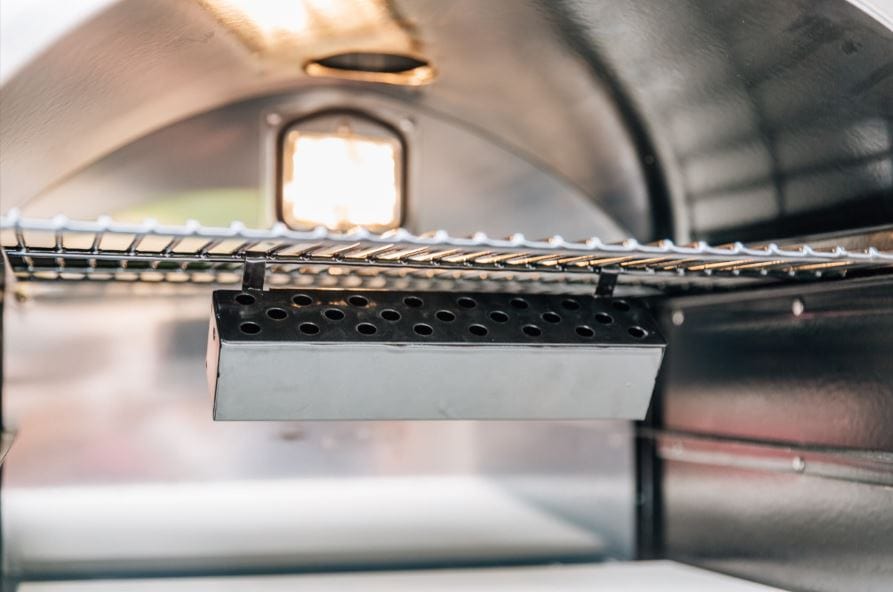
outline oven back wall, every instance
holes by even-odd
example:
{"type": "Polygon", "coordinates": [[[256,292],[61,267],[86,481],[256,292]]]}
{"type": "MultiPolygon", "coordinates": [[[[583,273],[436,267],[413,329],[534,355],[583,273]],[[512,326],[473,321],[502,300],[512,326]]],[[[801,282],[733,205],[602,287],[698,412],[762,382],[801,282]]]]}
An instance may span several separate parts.
{"type": "MultiPolygon", "coordinates": [[[[625,421],[575,422],[213,422],[204,366],[211,288],[68,283],[63,286],[27,285],[30,301],[6,306],[5,420],[18,436],[3,468],[2,523],[6,574],[23,579],[252,573],[367,567],[406,567],[631,558],[634,493],[631,425],[625,421]]],[[[414,388],[395,377],[394,388],[414,388]]]]}

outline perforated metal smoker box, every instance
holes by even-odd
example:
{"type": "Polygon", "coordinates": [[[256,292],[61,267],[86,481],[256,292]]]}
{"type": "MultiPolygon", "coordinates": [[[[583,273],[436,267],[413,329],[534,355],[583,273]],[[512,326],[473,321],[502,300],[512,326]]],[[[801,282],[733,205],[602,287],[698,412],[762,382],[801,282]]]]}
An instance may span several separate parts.
{"type": "Polygon", "coordinates": [[[383,292],[330,290],[214,291],[207,364],[216,420],[480,419],[525,419],[642,418],[646,413],[665,345],[650,314],[634,301],[584,296],[383,292]]]}

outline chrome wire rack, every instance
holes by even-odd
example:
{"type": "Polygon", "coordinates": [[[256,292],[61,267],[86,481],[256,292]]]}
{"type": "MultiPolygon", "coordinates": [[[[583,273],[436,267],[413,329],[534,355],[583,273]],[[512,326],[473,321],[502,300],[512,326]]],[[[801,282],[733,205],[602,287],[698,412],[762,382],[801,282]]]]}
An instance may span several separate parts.
{"type": "Polygon", "coordinates": [[[327,278],[339,285],[386,287],[400,280],[455,283],[512,282],[532,291],[574,288],[589,290],[604,276],[611,276],[621,283],[658,287],[711,285],[763,281],[791,281],[838,277],[857,271],[893,272],[893,252],[869,248],[854,253],[839,246],[826,247],[730,244],[714,247],[701,242],[679,245],[667,240],[645,245],[631,239],[609,245],[595,238],[572,243],[558,236],[532,241],[519,234],[500,240],[479,233],[469,237],[452,237],[442,230],[417,236],[401,229],[377,235],[361,229],[338,234],[322,228],[299,232],[278,224],[270,229],[249,229],[237,222],[226,228],[204,227],[194,221],[183,226],[166,226],[149,221],[138,225],[117,223],[107,218],[89,222],[69,220],[61,216],[50,219],[27,219],[14,212],[0,219],[0,240],[16,278],[24,280],[111,280],[157,282],[237,283],[246,260],[264,261],[271,285],[325,285],[327,278]]]}

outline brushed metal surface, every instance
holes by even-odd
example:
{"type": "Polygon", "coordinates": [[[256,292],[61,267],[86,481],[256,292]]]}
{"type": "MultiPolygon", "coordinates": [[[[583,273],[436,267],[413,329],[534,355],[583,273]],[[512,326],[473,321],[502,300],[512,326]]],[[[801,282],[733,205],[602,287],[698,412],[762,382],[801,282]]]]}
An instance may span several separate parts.
{"type": "Polygon", "coordinates": [[[807,590],[819,592],[844,590],[887,591],[893,581],[893,511],[893,491],[890,487],[800,475],[671,461],[666,463],[663,484],[666,553],[669,558],[792,590],[807,590]]]}
{"type": "Polygon", "coordinates": [[[677,240],[689,236],[711,240],[758,240],[871,225],[893,220],[893,111],[893,31],[884,23],[846,1],[742,2],[738,0],[703,0],[628,2],[569,0],[558,3],[566,38],[576,33],[577,44],[610,68],[628,94],[656,148],[656,157],[663,169],[674,205],[677,240]]]}
{"type": "Polygon", "coordinates": [[[5,421],[18,435],[3,465],[2,522],[6,574],[18,577],[80,577],[189,574],[196,575],[353,567],[451,565],[609,557],[631,559],[634,492],[630,425],[624,421],[530,422],[213,422],[204,369],[210,288],[172,285],[145,289],[139,285],[68,284],[29,295],[26,302],[5,307],[5,421]]]}
{"type": "MultiPolygon", "coordinates": [[[[564,184],[563,193],[581,195],[608,211],[636,237],[652,238],[649,202],[641,167],[628,133],[601,80],[589,72],[587,65],[564,47],[539,3],[526,1],[505,5],[464,0],[447,5],[431,0],[395,3],[394,10],[414,25],[424,51],[429,52],[440,73],[436,83],[421,90],[370,87],[400,103],[426,130],[431,115],[448,124],[446,131],[432,130],[432,138],[453,154],[442,158],[433,175],[442,180],[452,160],[477,167],[483,192],[528,186],[537,193],[564,184]],[[508,170],[465,158],[466,146],[482,143],[495,153],[507,151],[547,173],[548,179],[531,180],[508,174],[508,170]]],[[[19,206],[75,179],[80,170],[138,138],[185,118],[243,99],[288,91],[298,95],[317,88],[343,88],[354,94],[365,87],[323,79],[311,79],[290,64],[268,61],[252,53],[197,3],[124,1],[114,4],[63,37],[12,77],[3,87],[2,180],[5,207],[19,206]],[[111,82],[102,73],[113,71],[111,82]]],[[[226,179],[243,170],[240,187],[256,187],[245,164],[232,171],[185,168],[197,178],[226,179]]],[[[233,161],[243,153],[240,148],[226,148],[223,134],[204,135],[202,149],[223,149],[216,162],[233,161]]],[[[229,125],[230,133],[252,136],[261,118],[249,117],[244,127],[229,125]]],[[[77,199],[70,196],[63,212],[78,216],[77,199]]],[[[532,194],[528,201],[550,201],[532,194]]],[[[127,160],[128,166],[141,167],[137,160],[127,160]]],[[[185,170],[171,163],[169,171],[185,170]]],[[[135,180],[124,176],[127,187],[135,180]]],[[[107,208],[116,205],[111,195],[107,208]]]]}
{"type": "Polygon", "coordinates": [[[664,317],[669,344],[660,397],[664,432],[660,438],[663,543],[666,557],[795,590],[888,590],[893,580],[893,489],[893,441],[890,428],[893,423],[893,290],[889,281],[865,279],[800,289],[759,290],[667,302],[664,317]]]}
{"type": "Polygon", "coordinates": [[[664,315],[668,329],[668,353],[664,370],[664,426],[668,429],[769,441],[893,451],[893,405],[889,404],[893,393],[893,288],[887,280],[866,280],[833,284],[673,301],[667,304],[664,315]],[[675,327],[670,320],[675,312],[684,324],[675,327]]]}
{"type": "Polygon", "coordinates": [[[482,231],[499,237],[522,231],[538,238],[554,234],[570,237],[598,235],[608,241],[624,239],[627,234],[606,209],[594,205],[586,193],[541,163],[515,151],[481,132],[425,105],[389,96],[374,88],[307,88],[297,92],[247,100],[183,120],[127,144],[23,205],[26,215],[51,216],[62,213],[75,217],[93,217],[105,214],[135,222],[148,215],[168,224],[181,224],[192,218],[207,224],[226,224],[237,218],[250,226],[270,226],[274,221],[273,186],[278,154],[267,154],[278,127],[267,125],[265,117],[277,118],[282,124],[332,106],[366,112],[403,129],[408,151],[408,169],[405,228],[417,233],[438,229],[460,234],[482,231]]]}
{"type": "MultiPolygon", "coordinates": [[[[592,1],[490,3],[405,0],[394,3],[397,12],[413,23],[423,47],[438,65],[439,81],[421,91],[380,90],[415,111],[432,113],[517,155],[577,189],[639,238],[653,238],[656,228],[674,223],[673,238],[761,239],[872,224],[893,219],[889,196],[893,182],[890,56],[893,33],[869,11],[844,1],[771,3],[685,1],[672,5],[657,1],[636,4],[592,1]],[[666,184],[673,207],[659,221],[666,184]]],[[[177,121],[253,96],[331,86],[278,63],[260,60],[195,3],[124,1],[108,6],[56,41],[3,84],[3,193],[10,208],[79,186],[79,171],[134,140],[177,121]]],[[[76,197],[69,204],[57,211],[78,216],[76,197]]],[[[221,171],[210,176],[211,186],[234,173],[221,171]]],[[[124,173],[113,173],[129,187],[135,180],[124,173]]],[[[251,170],[239,182],[251,187],[251,170]]],[[[208,174],[193,166],[196,180],[208,174]]],[[[255,133],[244,127],[235,134],[255,133]]]]}
{"type": "MultiPolygon", "coordinates": [[[[493,158],[506,175],[497,183],[500,195],[512,195],[511,184],[539,184],[561,204],[587,195],[637,237],[649,238],[659,223],[651,214],[664,195],[645,192],[650,169],[667,178],[673,205],[674,238],[759,239],[891,221],[891,31],[849,2],[579,2],[453,3],[404,1],[395,4],[415,24],[442,71],[439,83],[420,93],[385,90],[394,101],[418,104],[518,158],[493,158]],[[629,120],[630,113],[655,152],[642,152],[629,120]]],[[[133,569],[158,573],[170,566],[170,557],[147,557],[109,533],[136,520],[122,509],[114,488],[132,481],[212,480],[217,488],[229,478],[360,469],[379,453],[386,467],[465,470],[467,437],[425,426],[411,438],[364,448],[354,457],[308,448],[306,457],[324,460],[298,468],[280,433],[257,428],[208,427],[199,361],[184,344],[202,340],[204,323],[165,325],[164,319],[204,318],[182,299],[166,303],[124,303],[55,302],[56,320],[15,317],[5,350],[14,380],[5,386],[5,412],[21,431],[4,467],[4,495],[35,504],[29,512],[3,511],[4,551],[18,573],[85,574],[133,569]],[[28,495],[48,485],[97,484],[92,515],[75,510],[24,540],[18,534],[52,516],[76,486],[56,497],[28,495]],[[97,546],[83,544],[90,533],[75,518],[101,525],[97,546]],[[132,564],[116,566],[115,552],[137,555],[132,564]],[[40,557],[39,548],[56,542],[53,557],[40,557]],[[424,455],[402,465],[407,450],[424,455]],[[132,321],[149,310],[151,324],[132,321]]],[[[78,215],[78,198],[65,187],[80,171],[147,133],[247,97],[317,88],[292,70],[266,67],[194,3],[126,1],[110,6],[43,52],[2,86],[0,189],[5,208],[54,194],[54,211],[78,215]]],[[[778,292],[746,302],[736,296],[667,312],[681,328],[667,386],[667,423],[684,431],[802,445],[890,451],[889,285],[865,283],[858,289],[778,292]]],[[[841,481],[671,461],[667,476],[669,548],[695,563],[708,556],[716,567],[807,588],[884,585],[889,554],[889,490],[841,481]]],[[[257,178],[254,166],[208,168],[207,163],[232,162],[245,128],[237,126],[196,148],[219,154],[205,157],[145,166],[143,178],[183,173],[170,187],[211,188],[257,178]]],[[[107,173],[111,189],[140,186],[138,202],[151,200],[156,181],[139,181],[140,154],[156,154],[190,135],[193,126],[92,169],[86,188],[107,173]]],[[[214,555],[215,529],[200,524],[181,565],[196,570],[250,565],[264,554],[247,547],[231,556],[214,555]]],[[[556,453],[533,473],[569,454],[589,483],[603,483],[591,471],[602,433],[585,455],[545,428],[527,444],[556,453]]],[[[174,531],[162,521],[139,522],[137,542],[161,547],[174,531]]],[[[530,192],[519,202],[541,219],[512,216],[536,229],[552,203],[530,192]]],[[[468,232],[468,209],[423,214],[468,232]]],[[[589,514],[593,521],[623,521],[624,514],[599,507],[589,514]]],[[[202,492],[190,506],[174,506],[186,520],[210,498],[202,492]]],[[[563,206],[558,232],[580,210],[563,206]]],[[[451,181],[448,158],[432,174],[451,181]]],[[[120,191],[107,191],[109,201],[90,208],[114,207],[120,191]]],[[[551,503],[562,486],[546,478],[551,503]]],[[[424,506],[422,493],[400,509],[424,506]]],[[[453,146],[464,146],[468,134],[456,133],[453,146]]],[[[239,498],[226,515],[239,517],[239,498]]],[[[427,514],[412,529],[424,533],[427,514]]],[[[533,435],[529,424],[513,429],[533,435]]]]}
{"type": "MultiPolygon", "coordinates": [[[[657,228],[677,239],[752,240],[839,229],[893,220],[889,196],[893,182],[890,56],[893,32],[875,17],[880,13],[844,1],[771,3],[686,1],[682,3],[585,1],[492,3],[403,0],[394,3],[395,10],[413,24],[423,49],[438,66],[439,81],[423,90],[379,89],[414,113],[433,115],[521,158],[589,198],[637,238],[653,238],[657,228]],[[666,185],[673,208],[664,208],[666,185]]],[[[95,170],[89,165],[153,131],[192,116],[250,97],[287,91],[298,96],[311,89],[335,86],[355,93],[361,87],[310,79],[296,69],[258,58],[196,3],[124,1],[108,6],[57,40],[3,84],[3,193],[10,207],[65,196],[64,214],[80,215],[74,193],[84,169],[91,184],[112,161],[95,170]]],[[[238,182],[248,187],[253,172],[244,168],[215,172],[167,163],[160,170],[193,173],[184,186],[207,180],[206,189],[244,170],[238,182]]],[[[218,144],[218,158],[233,162],[239,149],[218,144]]],[[[130,187],[137,179],[120,170],[111,175],[130,187]]],[[[253,129],[230,125],[232,134],[252,135],[253,129]]],[[[128,167],[140,167],[138,160],[122,159],[128,167]]]]}

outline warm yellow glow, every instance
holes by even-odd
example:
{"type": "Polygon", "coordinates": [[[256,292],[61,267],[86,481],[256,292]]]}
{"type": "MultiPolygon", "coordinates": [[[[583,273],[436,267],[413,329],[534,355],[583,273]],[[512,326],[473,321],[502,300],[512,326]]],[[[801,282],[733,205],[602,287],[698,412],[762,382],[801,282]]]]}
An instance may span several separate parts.
{"type": "Polygon", "coordinates": [[[301,2],[292,2],[280,0],[220,0],[214,3],[223,12],[229,15],[232,20],[238,19],[242,27],[255,27],[260,34],[273,38],[278,35],[293,34],[298,34],[308,28],[309,22],[308,6],[301,2]]]}
{"type": "MultiPolygon", "coordinates": [[[[331,23],[343,17],[346,10],[356,8],[358,3],[327,0],[204,0],[205,4],[214,11],[221,20],[239,33],[254,49],[262,51],[274,51],[281,47],[303,42],[312,41],[322,30],[331,28],[331,23]]],[[[364,5],[366,1],[361,1],[358,6],[364,5]]]]}
{"type": "Polygon", "coordinates": [[[308,76],[331,77],[369,82],[410,86],[430,84],[436,78],[436,70],[422,54],[420,46],[389,0],[198,0],[261,58],[290,68],[303,67],[308,76]],[[346,53],[362,53],[399,55],[419,59],[425,65],[403,72],[338,69],[324,66],[319,61],[325,58],[346,53]]]}
{"type": "Polygon", "coordinates": [[[338,70],[324,66],[317,62],[310,62],[305,65],[305,72],[309,75],[315,77],[327,77],[347,79],[363,82],[372,82],[408,86],[420,86],[429,84],[434,81],[436,74],[435,69],[428,65],[420,66],[404,72],[373,72],[354,70],[338,70]]]}
{"type": "Polygon", "coordinates": [[[323,225],[331,229],[344,230],[357,226],[362,226],[374,231],[381,231],[398,226],[400,221],[402,158],[400,143],[395,139],[356,135],[348,132],[330,133],[291,131],[286,138],[282,184],[282,214],[285,222],[294,227],[323,225]]]}
{"type": "Polygon", "coordinates": [[[403,23],[399,22],[388,0],[197,0],[253,49],[264,54],[277,54],[281,57],[300,61],[316,59],[329,55],[350,51],[364,51],[409,54],[415,53],[416,43],[403,23]]]}

